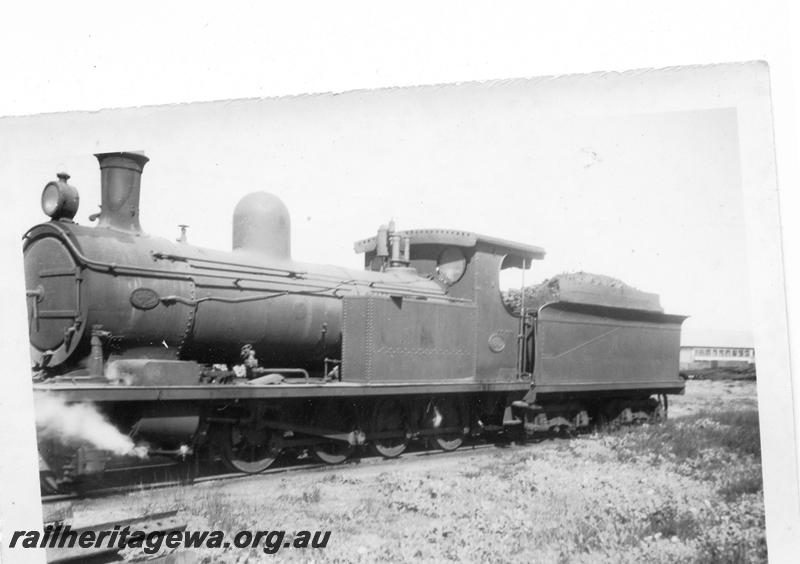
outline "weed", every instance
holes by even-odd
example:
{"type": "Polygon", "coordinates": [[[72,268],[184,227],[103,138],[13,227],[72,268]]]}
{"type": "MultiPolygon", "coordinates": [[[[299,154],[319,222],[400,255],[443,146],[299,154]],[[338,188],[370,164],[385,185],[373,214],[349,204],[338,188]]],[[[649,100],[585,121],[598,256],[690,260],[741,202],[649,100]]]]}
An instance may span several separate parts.
{"type": "Polygon", "coordinates": [[[741,535],[741,531],[726,530],[721,532],[712,530],[707,533],[701,541],[696,560],[705,564],[743,564],[758,561],[767,562],[767,552],[766,541],[764,537],[754,538],[747,534],[741,535]]]}
{"type": "Polygon", "coordinates": [[[655,463],[663,459],[672,458],[678,463],[699,458],[704,451],[715,449],[721,449],[736,455],[752,456],[760,460],[760,444],[758,414],[755,410],[740,411],[702,412],[691,416],[667,421],[660,425],[627,428],[620,430],[616,435],[618,440],[611,446],[616,450],[618,458],[622,463],[648,457],[655,463]]]}
{"type": "Polygon", "coordinates": [[[319,503],[321,499],[321,495],[320,490],[318,486],[314,486],[310,491],[303,491],[302,498],[305,503],[319,503]]]}
{"type": "Polygon", "coordinates": [[[717,438],[721,446],[734,450],[746,455],[752,455],[760,459],[761,454],[758,412],[754,410],[746,410],[744,411],[726,411],[713,414],[714,418],[722,425],[727,427],[726,432],[720,433],[717,438]]]}
{"type": "Polygon", "coordinates": [[[573,539],[575,550],[581,553],[589,554],[602,547],[602,538],[601,531],[596,522],[591,522],[585,519],[581,519],[576,523],[572,537],[573,539]]]}
{"type": "Polygon", "coordinates": [[[718,492],[726,501],[730,502],[735,501],[744,494],[753,494],[761,492],[763,488],[763,482],[759,466],[749,473],[735,478],[724,485],[718,492]]]}
{"type": "Polygon", "coordinates": [[[212,490],[196,505],[195,511],[205,516],[209,524],[230,532],[241,529],[243,524],[242,520],[247,509],[230,496],[223,493],[217,490],[212,490]]]}
{"type": "Polygon", "coordinates": [[[752,561],[748,554],[747,546],[744,543],[741,542],[730,545],[720,546],[712,544],[704,544],[701,549],[698,561],[708,564],[747,564],[752,561]]]}
{"type": "Polygon", "coordinates": [[[647,525],[645,529],[645,534],[650,535],[659,535],[666,538],[677,537],[680,539],[691,539],[697,536],[699,528],[699,523],[692,513],[679,511],[675,504],[667,502],[647,516],[647,525]]]}

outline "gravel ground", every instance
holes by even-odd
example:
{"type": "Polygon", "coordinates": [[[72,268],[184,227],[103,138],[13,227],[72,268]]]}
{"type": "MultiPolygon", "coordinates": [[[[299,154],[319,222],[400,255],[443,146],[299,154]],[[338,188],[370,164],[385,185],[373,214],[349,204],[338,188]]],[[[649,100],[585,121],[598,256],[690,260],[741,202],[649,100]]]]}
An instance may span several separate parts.
{"type": "MultiPolygon", "coordinates": [[[[393,461],[373,460],[299,473],[258,476],[129,494],[77,503],[71,508],[76,522],[117,519],[137,513],[179,508],[189,530],[221,529],[231,537],[238,530],[331,530],[327,548],[283,548],[275,555],[283,561],[327,562],[422,561],[603,562],[765,562],[764,515],[758,453],[742,453],[706,445],[690,456],[658,446],[680,436],[692,436],[696,429],[710,434],[723,432],[727,424],[716,419],[714,413],[751,412],[757,408],[755,382],[689,381],[685,396],[671,398],[670,417],[676,420],[662,427],[549,439],[535,444],[486,448],[408,457],[393,461]]],[[[197,549],[182,562],[257,562],[266,558],[263,549],[235,549],[197,549]]],[[[127,559],[146,558],[142,550],[128,549],[127,559]]]]}

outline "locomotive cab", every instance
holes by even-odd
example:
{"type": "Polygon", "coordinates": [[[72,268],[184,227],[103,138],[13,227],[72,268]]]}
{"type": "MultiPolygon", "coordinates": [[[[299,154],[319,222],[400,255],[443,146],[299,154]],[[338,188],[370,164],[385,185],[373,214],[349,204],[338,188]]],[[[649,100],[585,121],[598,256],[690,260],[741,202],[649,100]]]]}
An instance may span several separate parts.
{"type": "MultiPolygon", "coordinates": [[[[528,268],[533,260],[544,259],[545,253],[542,248],[463,231],[439,229],[421,229],[399,232],[381,226],[376,237],[355,242],[355,252],[364,252],[366,270],[390,271],[396,268],[413,268],[419,275],[437,282],[453,302],[450,308],[454,313],[459,306],[465,312],[450,316],[440,315],[436,319],[447,319],[447,322],[429,323],[418,315],[408,319],[409,326],[415,323],[424,329],[415,337],[424,342],[427,326],[446,334],[448,340],[456,344],[453,349],[436,352],[437,346],[427,347],[422,343],[401,346],[409,357],[438,355],[464,358],[459,370],[443,360],[441,370],[447,365],[447,379],[473,378],[485,382],[519,382],[530,378],[529,365],[521,349],[526,329],[519,316],[510,312],[502,302],[499,285],[500,269],[513,267],[528,268]],[[394,250],[398,241],[402,242],[402,251],[394,250]]],[[[396,322],[398,315],[397,311],[394,316],[386,316],[396,322]]]]}

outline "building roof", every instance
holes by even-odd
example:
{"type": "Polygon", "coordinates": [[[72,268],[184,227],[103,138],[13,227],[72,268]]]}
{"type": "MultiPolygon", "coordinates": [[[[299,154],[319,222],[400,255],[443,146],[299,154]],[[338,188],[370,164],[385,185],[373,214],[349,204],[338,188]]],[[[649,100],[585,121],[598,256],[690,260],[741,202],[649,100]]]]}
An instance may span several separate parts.
{"type": "Polygon", "coordinates": [[[681,346],[686,347],[706,347],[729,348],[754,348],[754,340],[751,332],[743,330],[691,329],[683,329],[681,335],[681,346]]]}

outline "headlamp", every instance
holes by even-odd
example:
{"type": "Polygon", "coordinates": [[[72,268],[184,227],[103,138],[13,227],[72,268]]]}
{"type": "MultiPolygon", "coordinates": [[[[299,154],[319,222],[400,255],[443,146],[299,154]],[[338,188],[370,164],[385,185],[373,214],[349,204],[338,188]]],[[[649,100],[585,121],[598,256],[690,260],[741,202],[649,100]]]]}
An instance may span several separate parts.
{"type": "Polygon", "coordinates": [[[54,220],[63,219],[67,219],[71,220],[76,214],[79,206],[79,195],[77,189],[67,183],[69,175],[65,173],[57,173],[58,180],[50,182],[46,185],[42,193],[41,202],[43,212],[54,220]]]}

